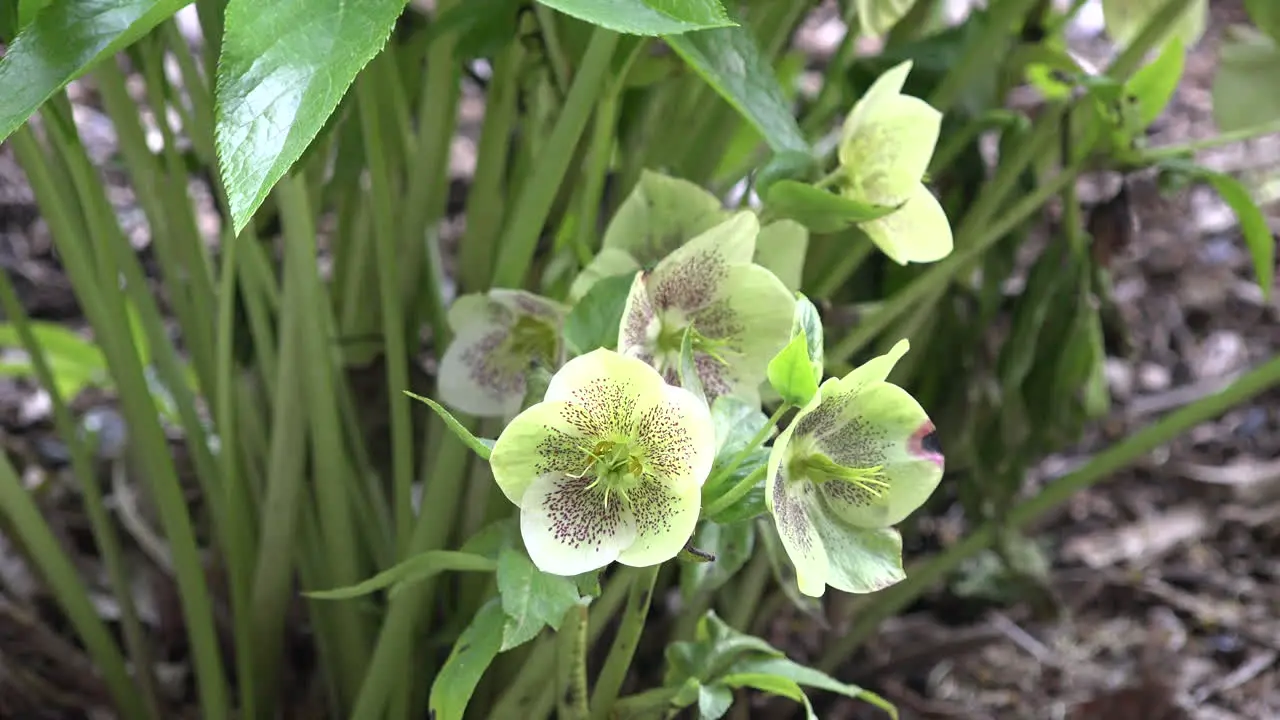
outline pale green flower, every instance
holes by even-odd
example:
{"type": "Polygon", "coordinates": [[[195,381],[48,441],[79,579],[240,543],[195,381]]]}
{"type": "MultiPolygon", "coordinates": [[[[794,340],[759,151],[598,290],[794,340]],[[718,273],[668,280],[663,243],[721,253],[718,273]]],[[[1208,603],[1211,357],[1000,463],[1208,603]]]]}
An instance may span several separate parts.
{"type": "Polygon", "coordinates": [[[563,362],[565,352],[561,329],[566,310],[560,303],[520,290],[494,289],[485,294],[472,294],[459,297],[449,309],[448,320],[455,336],[441,360],[439,372],[439,393],[443,402],[462,412],[479,417],[510,417],[519,411],[525,394],[527,373],[534,364],[553,369],[563,362]]]}
{"type": "Polygon", "coordinates": [[[839,188],[842,194],[856,201],[875,205],[900,207],[889,215],[858,225],[886,255],[900,264],[937,261],[947,256],[953,248],[952,232],[944,210],[923,182],[940,133],[941,113],[919,98],[901,94],[912,64],[908,60],[891,69],[877,79],[851,110],[843,126],[838,155],[843,174],[839,188]]]}
{"type": "Polygon", "coordinates": [[[618,344],[619,352],[641,359],[657,368],[673,384],[678,382],[682,339],[691,328],[694,363],[708,401],[730,394],[758,401],[759,386],[765,379],[769,361],[788,343],[795,298],[772,272],[752,262],[759,222],[753,213],[742,212],[693,239],[663,259],[651,272],[637,274],[623,313],[618,344]]]}
{"type": "Polygon", "coordinates": [[[905,390],[884,380],[909,345],[903,339],[886,355],[873,359],[841,379],[829,379],[772,446],[766,476],[766,501],[785,549],[796,568],[800,592],[810,596],[821,597],[827,585],[851,593],[869,593],[894,584],[904,577],[901,561],[901,536],[892,528],[925,502],[941,481],[944,463],[934,427],[922,408],[905,390]]]}
{"type": "Polygon", "coordinates": [[[598,349],[568,361],[552,378],[544,399],[517,415],[496,440],[489,460],[496,482],[509,500],[521,508],[521,532],[531,559],[544,572],[567,576],[595,570],[615,561],[637,567],[655,565],[674,557],[691,537],[699,516],[701,488],[713,466],[716,432],[707,406],[689,391],[667,384],[650,365],[605,349],[598,349]]]}
{"type": "MultiPolygon", "coordinates": [[[[692,182],[646,170],[642,174],[635,188],[621,205],[606,229],[600,251],[574,281],[569,294],[571,300],[580,299],[598,280],[654,267],[659,261],[694,237],[729,219],[732,213],[724,208],[719,198],[692,182]]],[[[760,228],[755,247],[754,261],[775,273],[790,290],[798,289],[809,237],[805,227],[791,220],[779,220],[760,228]]]]}

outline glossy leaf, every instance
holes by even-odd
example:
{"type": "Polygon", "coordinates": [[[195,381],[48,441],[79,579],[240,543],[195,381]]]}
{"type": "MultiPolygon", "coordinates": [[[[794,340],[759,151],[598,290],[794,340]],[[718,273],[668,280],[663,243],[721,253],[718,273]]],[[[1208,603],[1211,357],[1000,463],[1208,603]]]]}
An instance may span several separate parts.
{"type": "Polygon", "coordinates": [[[1275,263],[1275,249],[1276,243],[1266,219],[1243,184],[1231,176],[1221,173],[1207,173],[1204,178],[1234,211],[1240,223],[1241,231],[1253,261],[1257,281],[1266,298],[1270,298],[1273,291],[1275,263]]]}
{"type": "Polygon", "coordinates": [[[700,685],[698,695],[698,706],[699,720],[718,720],[727,713],[733,703],[733,693],[730,688],[719,685],[712,686],[700,685]]]}
{"type": "Polygon", "coordinates": [[[734,26],[718,0],[537,0],[544,5],[586,22],[626,34],[652,36],[676,35],[702,29],[734,26]]]}
{"type": "Polygon", "coordinates": [[[434,400],[405,391],[405,395],[427,404],[445,423],[447,427],[479,457],[484,460],[489,460],[494,441],[478,438],[466,428],[446,409],[434,400]]]}
{"type": "Polygon", "coordinates": [[[506,618],[498,598],[492,598],[482,606],[468,626],[457,639],[449,656],[432,683],[429,702],[430,716],[435,720],[462,720],[467,706],[482,676],[499,652],[503,639],[503,630],[506,618]]]}
{"type": "Polygon", "coordinates": [[[565,319],[564,331],[565,339],[574,353],[582,354],[598,348],[615,349],[617,345],[620,325],[627,298],[635,278],[635,272],[603,278],[594,283],[583,297],[574,306],[565,319]]]}
{"type": "Polygon", "coordinates": [[[216,86],[216,147],[235,231],[242,230],[277,181],[287,172],[320,131],[359,72],[382,48],[404,7],[406,0],[365,0],[355,3],[344,0],[231,0],[227,3],[222,51],[219,59],[216,86]]]}
{"type": "Polygon", "coordinates": [[[717,450],[716,463],[721,464],[727,462],[745,448],[754,436],[768,421],[768,417],[762,413],[758,405],[741,398],[726,395],[716,398],[711,407],[711,412],[716,434],[717,450]]]}
{"type": "MultiPolygon", "coordinates": [[[[733,667],[731,673],[752,673],[783,678],[794,682],[798,685],[823,690],[870,703],[882,709],[892,717],[897,717],[896,709],[892,705],[876,694],[854,685],[841,682],[818,670],[805,666],[783,657],[744,660],[733,667]]],[[[724,682],[731,685],[731,680],[727,677],[724,682]]]]}
{"type": "Polygon", "coordinates": [[[702,31],[666,38],[668,44],[732,106],[749,122],[754,125],[771,149],[780,153],[785,151],[812,152],[800,129],[768,60],[762,55],[749,31],[741,26],[702,31]]]}
{"type": "Polygon", "coordinates": [[[410,558],[356,585],[331,590],[307,592],[303,594],[315,599],[336,600],[353,598],[369,594],[391,586],[417,582],[445,571],[468,572],[493,572],[498,566],[492,559],[467,552],[436,550],[425,552],[410,558]]]}
{"type": "Polygon", "coordinates": [[[791,180],[780,180],[772,185],[765,199],[765,207],[776,216],[795,220],[817,233],[833,233],[853,225],[872,221],[886,216],[896,211],[896,207],[882,206],[859,202],[815,186],[791,180]]]}
{"type": "Polygon", "coordinates": [[[761,196],[767,196],[769,188],[775,183],[781,180],[792,180],[801,182],[812,178],[818,167],[816,159],[811,153],[788,150],[777,153],[757,172],[754,189],[761,196]]]}
{"type": "Polygon", "coordinates": [[[1269,37],[1247,28],[1233,28],[1236,39],[1224,41],[1220,49],[1219,65],[1212,86],[1212,96],[1214,118],[1221,132],[1242,131],[1275,122],[1280,116],[1280,47],[1269,37]]]}
{"type": "Polygon", "coordinates": [[[1140,132],[1152,124],[1163,111],[1173,97],[1182,75],[1186,52],[1182,41],[1175,36],[1164,47],[1161,53],[1155,60],[1138,70],[1127,84],[1128,94],[1136,104],[1138,127],[1129,129],[1135,132],[1140,132]]]}
{"type": "Polygon", "coordinates": [[[547,574],[539,571],[525,553],[508,547],[500,552],[497,570],[497,582],[507,620],[503,628],[501,650],[505,652],[532,639],[547,625],[556,630],[570,607],[578,603],[579,593],[574,578],[547,574]]]}
{"type": "Polygon", "coordinates": [[[0,141],[4,140],[57,91],[89,70],[97,62],[134,42],[187,4],[189,0],[68,0],[51,4],[36,14],[33,21],[19,32],[0,61],[0,141]]]}

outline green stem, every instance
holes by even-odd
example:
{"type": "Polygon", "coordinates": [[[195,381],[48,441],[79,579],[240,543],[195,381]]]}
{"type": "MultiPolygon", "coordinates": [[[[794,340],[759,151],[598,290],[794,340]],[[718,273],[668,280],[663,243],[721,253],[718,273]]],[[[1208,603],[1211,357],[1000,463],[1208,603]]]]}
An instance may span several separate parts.
{"type": "Polygon", "coordinates": [[[703,513],[705,517],[713,517],[731,506],[747,494],[759,481],[764,476],[767,466],[762,464],[746,476],[726,492],[709,505],[705,507],[703,513]]]}
{"type": "Polygon", "coordinates": [[[561,671],[560,693],[561,705],[559,716],[565,720],[589,720],[587,673],[586,669],[588,618],[588,608],[578,604],[569,610],[557,634],[560,641],[561,671]]]}
{"type": "Polygon", "coordinates": [[[818,666],[825,671],[832,671],[870,637],[882,621],[898,612],[969,558],[990,547],[997,540],[1001,523],[1006,531],[1016,530],[1032,523],[1086,489],[1124,469],[1148,453],[1171,441],[1183,433],[1280,384],[1280,357],[1276,357],[1242,376],[1222,390],[1173,412],[1100,453],[1082,467],[1051,482],[1034,497],[1016,506],[1000,521],[989,521],[973,533],[941,554],[913,566],[903,581],[871,596],[856,613],[851,628],[830,646],[818,666]]]}
{"type": "Polygon", "coordinates": [[[532,261],[537,241],[545,226],[557,193],[563,182],[575,150],[610,70],[610,60],[620,37],[617,33],[597,27],[593,31],[579,70],[574,79],[564,106],[545,147],[540,152],[532,174],[524,184],[501,240],[492,285],[496,287],[518,288],[523,286],[526,273],[532,261]]]}
{"type": "Polygon", "coordinates": [[[1118,82],[1124,82],[1143,65],[1147,55],[1181,18],[1196,0],[1168,0],[1156,13],[1150,15],[1148,20],[1142,31],[1115,59],[1105,72],[1108,77],[1118,82]]]}
{"type": "Polygon", "coordinates": [[[378,269],[388,394],[393,399],[390,403],[392,446],[393,506],[398,550],[402,555],[407,552],[413,524],[412,505],[412,483],[413,465],[409,405],[400,394],[408,388],[408,352],[405,341],[404,322],[398,284],[401,278],[390,172],[379,126],[379,100],[370,75],[359,79],[356,89],[370,178],[370,196],[373,207],[374,239],[378,269]]]}
{"type": "Polygon", "coordinates": [[[1187,142],[1148,149],[1141,154],[1141,165],[1155,164],[1163,160],[1190,156],[1199,151],[1236,143],[1248,141],[1264,135],[1280,133],[1280,119],[1247,128],[1221,133],[1211,137],[1192,140],[1187,142]]]}
{"type": "Polygon", "coordinates": [[[792,406],[784,401],[774,412],[767,421],[755,434],[744,448],[736,454],[732,460],[722,469],[711,477],[706,484],[707,487],[713,488],[737,469],[771,434],[782,417],[792,406]]]}
{"type": "Polygon", "coordinates": [[[732,599],[726,621],[729,625],[743,632],[748,632],[760,598],[763,594],[771,576],[771,569],[768,555],[764,552],[757,552],[744,572],[740,576],[736,592],[732,594],[732,599]]]}
{"type": "Polygon", "coordinates": [[[613,155],[621,82],[617,82],[605,95],[595,111],[587,164],[584,170],[584,181],[579,194],[581,202],[575,236],[574,247],[580,264],[585,267],[594,258],[597,235],[597,227],[605,179],[613,155]]]}
{"type": "Polygon", "coordinates": [[[591,698],[591,720],[605,720],[609,715],[625,680],[644,628],[652,598],[652,594],[661,565],[654,565],[629,572],[633,578],[627,604],[612,646],[596,682],[591,698]]]}
{"type": "Polygon", "coordinates": [[[1011,28],[1025,17],[1037,0],[996,0],[990,4],[982,30],[965,48],[963,53],[928,99],[929,104],[944,113],[950,110],[972,83],[975,77],[985,77],[994,73],[994,68],[1004,61],[1006,55],[1005,50],[1012,40],[1011,28]]]}

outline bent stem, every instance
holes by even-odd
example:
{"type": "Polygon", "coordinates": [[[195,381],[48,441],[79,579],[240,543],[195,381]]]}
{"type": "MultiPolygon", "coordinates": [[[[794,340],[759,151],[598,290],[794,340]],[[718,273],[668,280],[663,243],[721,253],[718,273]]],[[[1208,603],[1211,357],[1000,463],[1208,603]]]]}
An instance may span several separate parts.
{"type": "Polygon", "coordinates": [[[661,565],[655,565],[631,571],[633,578],[626,608],[612,646],[596,683],[590,702],[592,720],[603,720],[607,718],[618,696],[633,658],[646,621],[655,584],[661,565]]]}
{"type": "Polygon", "coordinates": [[[881,622],[900,611],[967,559],[992,546],[1002,530],[1017,530],[1037,520],[1075,495],[1133,463],[1141,457],[1194,427],[1267,390],[1280,384],[1280,357],[1275,357],[1215,394],[1179,409],[1100,453],[1084,466],[1050,483],[1038,494],[1013,508],[1001,523],[990,521],[942,554],[913,566],[903,581],[872,596],[854,613],[854,620],[848,631],[831,646],[818,665],[821,670],[831,672],[871,636],[881,622]]]}

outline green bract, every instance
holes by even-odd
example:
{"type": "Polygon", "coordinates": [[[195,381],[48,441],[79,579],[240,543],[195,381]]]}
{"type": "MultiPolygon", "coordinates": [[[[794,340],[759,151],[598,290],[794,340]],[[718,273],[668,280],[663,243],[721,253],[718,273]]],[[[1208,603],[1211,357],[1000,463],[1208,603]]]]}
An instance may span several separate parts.
{"type": "Polygon", "coordinates": [[[660,262],[651,272],[637,274],[623,314],[618,343],[619,352],[641,359],[657,368],[671,384],[678,382],[681,346],[686,329],[692,329],[694,363],[708,402],[727,393],[756,400],[770,361],[788,341],[795,299],[775,275],[752,261],[759,224],[753,212],[741,212],[688,242],[660,262]]]}
{"type": "Polygon", "coordinates": [[[884,380],[909,345],[903,339],[887,354],[873,359],[841,379],[829,379],[773,445],[766,475],[766,500],[784,547],[796,568],[800,592],[821,597],[827,584],[845,592],[864,593],[881,589],[903,579],[900,535],[890,527],[921,506],[941,481],[944,462],[931,421],[917,402],[903,389],[884,380]]]}
{"type": "Polygon", "coordinates": [[[510,417],[519,411],[526,391],[526,376],[532,366],[559,367],[564,355],[561,328],[566,309],[559,303],[521,290],[495,289],[486,293],[460,296],[449,309],[448,321],[456,336],[441,359],[439,391],[442,400],[457,410],[480,417],[510,417]]]}
{"type": "MultiPolygon", "coordinates": [[[[645,170],[633,191],[621,205],[606,229],[600,251],[574,281],[570,291],[571,299],[578,300],[600,279],[650,268],[691,239],[730,218],[732,213],[725,209],[718,198],[698,185],[685,180],[645,170]]],[[[805,227],[791,220],[780,220],[761,227],[755,245],[755,261],[777,274],[789,289],[799,288],[809,233],[805,227]]]]}
{"type": "Polygon", "coordinates": [[[544,399],[517,415],[497,439],[489,459],[496,482],[509,499],[521,508],[521,531],[531,559],[542,571],[559,575],[574,575],[601,568],[614,561],[637,567],[659,564],[676,556],[693,533],[700,510],[700,492],[713,464],[716,436],[708,408],[690,392],[667,384],[655,370],[642,361],[600,348],[569,361],[553,376],[544,399]]]}
{"type": "Polygon", "coordinates": [[[940,133],[941,113],[919,98],[903,95],[901,91],[911,67],[908,61],[894,67],[877,79],[853,107],[843,126],[838,155],[843,174],[840,189],[843,195],[859,202],[875,205],[900,207],[896,212],[858,225],[884,253],[900,264],[937,261],[947,256],[954,245],[949,222],[940,204],[922,181],[931,159],[940,133]]]}

